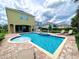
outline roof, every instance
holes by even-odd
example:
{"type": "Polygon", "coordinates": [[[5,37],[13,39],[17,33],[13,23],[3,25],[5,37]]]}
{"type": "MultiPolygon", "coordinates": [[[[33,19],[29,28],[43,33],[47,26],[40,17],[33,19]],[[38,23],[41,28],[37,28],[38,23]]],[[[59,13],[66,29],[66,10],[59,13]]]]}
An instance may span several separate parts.
{"type": "Polygon", "coordinates": [[[8,10],[12,10],[18,12],[27,14],[33,17],[36,17],[33,15],[28,13],[21,10],[14,9],[6,7],[6,11],[8,8],[8,10]]]}

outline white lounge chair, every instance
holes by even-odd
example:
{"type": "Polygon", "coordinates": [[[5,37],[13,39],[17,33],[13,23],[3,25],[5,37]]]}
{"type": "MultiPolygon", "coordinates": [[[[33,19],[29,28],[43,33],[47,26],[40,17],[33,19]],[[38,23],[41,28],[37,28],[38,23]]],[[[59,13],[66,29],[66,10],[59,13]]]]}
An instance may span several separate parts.
{"type": "Polygon", "coordinates": [[[73,30],[69,30],[68,35],[71,35],[73,32],[73,30]]]}
{"type": "Polygon", "coordinates": [[[65,32],[65,30],[63,30],[59,33],[64,34],[65,32]]]}

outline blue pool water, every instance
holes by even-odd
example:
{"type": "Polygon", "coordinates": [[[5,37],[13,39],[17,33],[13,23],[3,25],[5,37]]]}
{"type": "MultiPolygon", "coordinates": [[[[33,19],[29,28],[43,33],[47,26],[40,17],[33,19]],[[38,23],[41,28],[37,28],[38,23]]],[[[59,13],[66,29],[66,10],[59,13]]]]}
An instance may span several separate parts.
{"type": "MultiPolygon", "coordinates": [[[[62,42],[65,39],[62,37],[53,36],[48,34],[26,33],[25,34],[20,34],[21,35],[21,37],[29,37],[31,39],[31,42],[32,42],[45,50],[53,54],[62,42]]],[[[20,41],[19,39],[17,40],[16,38],[12,39],[13,41],[20,41]]],[[[17,37],[18,38],[18,37],[17,37]]]]}

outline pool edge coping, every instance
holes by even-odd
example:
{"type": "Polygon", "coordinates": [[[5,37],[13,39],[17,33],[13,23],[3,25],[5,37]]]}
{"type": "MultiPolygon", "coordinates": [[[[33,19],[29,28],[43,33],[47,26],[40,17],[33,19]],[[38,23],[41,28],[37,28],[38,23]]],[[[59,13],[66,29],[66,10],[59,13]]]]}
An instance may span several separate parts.
{"type": "MultiPolygon", "coordinates": [[[[64,37],[65,39],[63,41],[53,54],[50,53],[42,48],[38,46],[32,42],[31,41],[21,42],[23,43],[27,43],[27,42],[34,45],[36,48],[43,52],[47,55],[53,59],[57,59],[63,48],[67,40],[67,37],[63,35],[59,35],[52,33],[47,33],[47,34],[56,36],[60,37],[64,37]]],[[[11,43],[15,43],[17,42],[13,42],[11,41],[12,37],[8,39],[8,42],[11,43]]],[[[20,36],[20,34],[16,36],[15,37],[19,36],[20,36]]],[[[44,32],[39,32],[42,33],[44,32]]],[[[46,34],[45,32],[44,34],[46,34]]],[[[36,33],[37,33],[37,32],[36,31],[36,33]]],[[[13,38],[14,38],[14,37],[13,37],[13,38]]]]}
{"type": "MultiPolygon", "coordinates": [[[[57,59],[59,55],[60,54],[62,49],[63,49],[65,44],[67,40],[67,37],[63,35],[60,35],[49,33],[48,34],[60,37],[64,37],[65,39],[63,41],[53,54],[50,53],[42,48],[38,46],[32,42],[29,42],[32,44],[40,50],[53,59],[57,59]]],[[[45,34],[46,34],[46,33],[45,32],[45,34]]]]}

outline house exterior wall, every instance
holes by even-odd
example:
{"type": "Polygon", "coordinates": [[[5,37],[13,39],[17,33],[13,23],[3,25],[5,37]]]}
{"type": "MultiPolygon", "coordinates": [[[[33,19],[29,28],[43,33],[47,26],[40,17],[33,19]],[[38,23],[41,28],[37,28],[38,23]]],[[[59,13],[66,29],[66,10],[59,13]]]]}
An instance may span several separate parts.
{"type": "Polygon", "coordinates": [[[14,34],[16,31],[15,30],[15,26],[18,25],[27,25],[31,26],[31,32],[35,25],[35,20],[34,16],[31,15],[22,11],[17,10],[8,8],[6,8],[6,10],[8,21],[8,31],[9,33],[12,32],[10,28],[10,24],[13,24],[14,29],[13,27],[14,31],[13,30],[14,34]]]}

